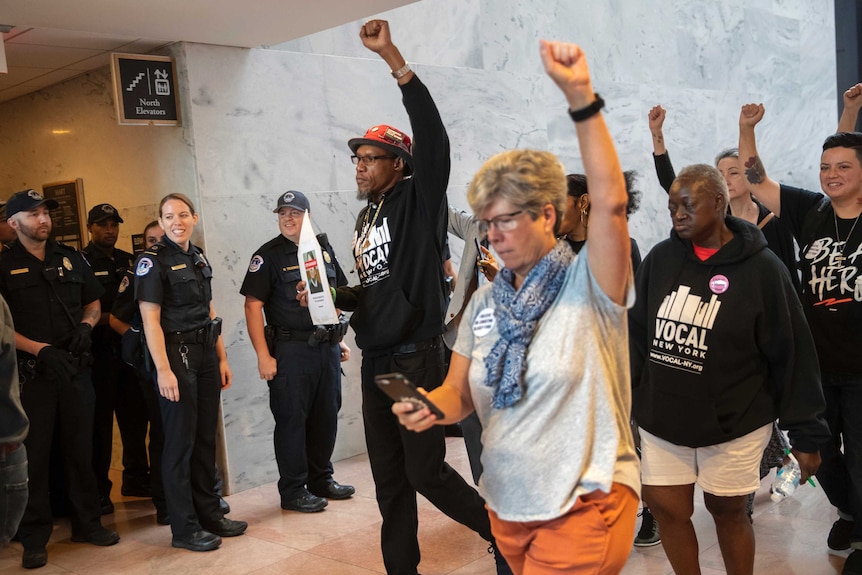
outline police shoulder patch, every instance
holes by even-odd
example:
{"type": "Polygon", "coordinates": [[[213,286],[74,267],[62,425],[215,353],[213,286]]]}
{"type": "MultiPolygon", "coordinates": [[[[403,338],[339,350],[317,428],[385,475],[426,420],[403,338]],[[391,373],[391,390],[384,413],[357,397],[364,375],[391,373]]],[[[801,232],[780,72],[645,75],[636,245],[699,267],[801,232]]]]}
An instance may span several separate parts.
{"type": "Polygon", "coordinates": [[[248,270],[250,273],[254,273],[260,270],[261,267],[264,262],[264,260],[261,255],[255,254],[252,258],[250,262],[248,270]]]}
{"type": "Polygon", "coordinates": [[[143,257],[139,260],[136,272],[136,276],[144,276],[148,274],[151,269],[153,265],[153,261],[148,257],[143,257]]]}
{"type": "Polygon", "coordinates": [[[118,287],[118,293],[124,293],[129,286],[130,285],[130,281],[128,275],[124,275],[118,287]]]}

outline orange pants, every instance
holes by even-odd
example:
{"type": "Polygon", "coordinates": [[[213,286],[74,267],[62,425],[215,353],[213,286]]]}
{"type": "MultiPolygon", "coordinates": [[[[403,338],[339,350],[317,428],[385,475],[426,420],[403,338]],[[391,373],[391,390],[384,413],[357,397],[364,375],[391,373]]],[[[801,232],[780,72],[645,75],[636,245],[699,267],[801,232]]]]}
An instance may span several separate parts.
{"type": "Polygon", "coordinates": [[[632,547],[639,498],[632,489],[621,484],[614,483],[609,494],[597,490],[579,497],[574,505],[565,515],[549,521],[513,522],[500,519],[495,512],[489,510],[492,531],[499,549],[516,575],[548,575],[552,574],[603,575],[619,574],[628,558],[632,547]]]}

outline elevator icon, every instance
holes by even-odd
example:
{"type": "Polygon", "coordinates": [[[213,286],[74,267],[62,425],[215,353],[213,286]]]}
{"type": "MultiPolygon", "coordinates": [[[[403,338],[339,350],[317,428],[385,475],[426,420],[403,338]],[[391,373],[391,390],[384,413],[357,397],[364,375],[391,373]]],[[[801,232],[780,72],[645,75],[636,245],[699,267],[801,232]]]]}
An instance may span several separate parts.
{"type": "Polygon", "coordinates": [[[170,83],[168,80],[168,74],[167,70],[160,70],[156,69],[154,73],[155,78],[154,85],[156,95],[167,96],[171,95],[170,83]]]}

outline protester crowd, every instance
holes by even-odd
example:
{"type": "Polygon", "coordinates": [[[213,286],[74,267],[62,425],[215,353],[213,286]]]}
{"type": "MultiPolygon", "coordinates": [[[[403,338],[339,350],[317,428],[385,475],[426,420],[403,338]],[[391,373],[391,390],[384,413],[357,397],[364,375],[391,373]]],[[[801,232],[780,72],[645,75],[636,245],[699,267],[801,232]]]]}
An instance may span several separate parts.
{"type": "MultiPolygon", "coordinates": [[[[380,544],[387,574],[416,575],[420,560],[417,493],[486,541],[498,574],[620,573],[635,546],[662,545],[675,574],[701,573],[692,518],[696,485],[712,518],[727,573],[753,574],[756,549],[752,510],[753,495],[772,468],[818,482],[839,515],[825,543],[835,551],[851,550],[841,572],[862,575],[862,393],[862,225],[862,133],[854,131],[862,101],[862,83],[847,89],[838,130],[822,144],[819,193],[772,180],[756,144],[755,129],[767,111],[761,104],[740,103],[739,140],[706,163],[673,170],[663,129],[667,111],[658,104],[647,115],[658,179],[667,194],[669,236],[642,256],[627,223],[639,200],[632,172],[623,172],[583,50],[575,44],[542,40],[538,57],[566,102],[584,173],[565,168],[551,152],[519,149],[502,152],[485,161],[467,189],[472,215],[449,205],[450,136],[429,90],[405,61],[384,20],[371,20],[360,29],[361,43],[390,66],[413,133],[381,123],[345,143],[355,168],[359,211],[350,247],[359,283],[351,286],[325,233],[308,236],[311,201],[299,190],[280,191],[273,199],[275,237],[253,253],[241,287],[248,335],[269,393],[281,508],[315,514],[356,491],[334,480],[332,462],[341,398],[341,366],[352,354],[343,339],[349,326],[361,353],[362,412],[367,450],[382,522],[380,544]],[[462,425],[473,472],[471,485],[446,462],[445,426],[462,425]],[[449,266],[447,231],[467,241],[458,274],[449,266]],[[394,380],[405,389],[386,393],[394,380]]],[[[29,188],[12,194],[2,207],[0,271],[0,478],[7,491],[0,503],[0,545],[21,542],[23,568],[46,566],[54,521],[69,517],[72,541],[108,547],[121,539],[102,519],[112,513],[110,468],[114,413],[123,444],[122,495],[152,498],[157,523],[170,526],[173,547],[209,552],[255,525],[230,518],[215,457],[220,398],[235,380],[222,336],[211,279],[221,272],[191,240],[200,217],[191,199],[178,192],[165,195],[145,232],[146,248],[136,256],[115,247],[123,219],[115,205],[99,204],[88,211],[89,243],[80,251],[53,239],[51,211],[58,203],[29,188]]]]}

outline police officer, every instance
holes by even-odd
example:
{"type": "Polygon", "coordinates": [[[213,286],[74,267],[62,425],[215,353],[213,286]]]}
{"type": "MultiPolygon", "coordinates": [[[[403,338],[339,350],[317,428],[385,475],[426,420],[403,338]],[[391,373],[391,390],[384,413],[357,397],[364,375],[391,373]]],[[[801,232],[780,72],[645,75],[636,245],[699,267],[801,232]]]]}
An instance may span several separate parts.
{"type": "Polygon", "coordinates": [[[232,376],[212,301],[211,286],[212,270],[202,251],[191,243],[191,237],[198,220],[193,204],[185,195],[175,193],[165,196],[160,202],[159,223],[165,234],[163,240],[144,252],[136,262],[135,295],[138,300],[148,347],[154,366],[164,431],[163,482],[173,537],[172,546],[196,551],[208,551],[220,547],[222,537],[238,536],[245,532],[248,523],[225,518],[219,507],[219,499],[213,488],[215,469],[215,441],[221,389],[230,387],[232,376]]]}
{"type": "Polygon", "coordinates": [[[47,563],[46,545],[52,532],[52,519],[48,490],[50,453],[56,424],[59,428],[68,490],[72,506],[72,541],[105,546],[117,543],[120,535],[101,526],[99,497],[92,465],[93,410],[94,394],[90,378],[89,355],[92,328],[99,321],[102,289],[89,266],[78,252],[49,238],[52,226],[49,209],[59,207],[55,200],[47,200],[34,190],[25,190],[12,195],[6,206],[10,226],[16,231],[17,240],[0,260],[0,290],[9,304],[16,330],[15,338],[23,386],[21,396],[23,406],[31,422],[30,432],[25,441],[29,459],[30,496],[18,534],[24,549],[22,564],[25,568],[41,567],[47,563]]]}
{"type": "MultiPolygon", "coordinates": [[[[153,381],[153,374],[148,370],[144,360],[141,335],[142,323],[137,302],[134,297],[135,268],[128,270],[120,282],[110,315],[110,327],[121,337],[122,361],[136,369],[140,388],[146,407],[149,423],[149,441],[147,445],[150,463],[150,486],[153,504],[156,510],[156,522],[161,525],[170,525],[170,520],[165,499],[162,477],[162,458],[164,438],[158,392],[153,381]]],[[[164,233],[156,219],[147,224],[144,230],[144,250],[148,249],[162,241],[164,233]]],[[[230,506],[221,495],[221,476],[216,465],[215,489],[219,496],[219,505],[223,514],[230,514],[230,506]]]]}
{"type": "Polygon", "coordinates": [[[112,484],[109,478],[113,440],[113,420],[115,411],[123,445],[123,481],[121,492],[123,496],[151,497],[146,441],[148,419],[143,395],[139,387],[135,371],[121,360],[119,346],[120,337],[109,327],[109,317],[121,280],[134,263],[132,254],[116,248],[120,224],[123,220],[112,204],[97,204],[89,211],[87,223],[90,241],[83,251],[105,292],[101,298],[101,316],[93,332],[93,366],[92,375],[96,396],[94,430],[93,464],[99,489],[103,514],[114,512],[110,496],[112,484]]]}
{"type": "MultiPolygon", "coordinates": [[[[254,254],[240,291],[246,297],[245,312],[249,334],[257,355],[260,378],[268,381],[270,392],[270,407],[275,420],[274,443],[279,475],[278,488],[283,509],[304,512],[322,511],[330,499],[347,499],[355,493],[354,487],[337,483],[332,477],[333,469],[330,459],[335,445],[338,411],[341,405],[341,377],[340,362],[349,359],[349,348],[341,341],[347,324],[315,328],[309,312],[296,300],[297,286],[301,279],[297,250],[303,219],[310,205],[305,195],[296,191],[288,191],[280,196],[273,212],[278,214],[279,235],[262,246],[254,254]],[[265,335],[264,312],[266,316],[268,339],[265,335]]],[[[347,281],[326,240],[321,242],[327,278],[332,287],[345,286],[347,281]]]]}
{"type": "MultiPolygon", "coordinates": [[[[110,327],[121,337],[121,358],[126,364],[135,368],[149,419],[149,436],[148,449],[150,461],[150,487],[153,505],[156,509],[156,522],[161,525],[170,524],[162,481],[162,458],[164,438],[158,395],[151,374],[143,364],[142,341],[141,335],[142,323],[137,303],[134,297],[134,266],[121,278],[111,310],[109,320],[110,327]]],[[[144,230],[145,251],[163,239],[164,232],[160,227],[158,221],[151,221],[144,230]]]]}

